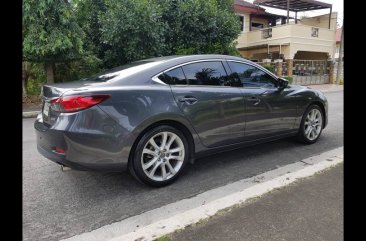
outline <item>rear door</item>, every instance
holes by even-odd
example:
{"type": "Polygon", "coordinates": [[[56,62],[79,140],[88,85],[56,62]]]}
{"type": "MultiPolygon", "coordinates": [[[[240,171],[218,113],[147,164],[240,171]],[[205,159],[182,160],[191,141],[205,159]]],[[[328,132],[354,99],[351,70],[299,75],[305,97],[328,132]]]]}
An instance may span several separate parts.
{"type": "Polygon", "coordinates": [[[246,115],[245,140],[253,140],[286,133],[293,130],[296,117],[296,104],[289,95],[289,89],[285,89],[281,90],[276,87],[276,79],[264,71],[257,67],[248,63],[229,61],[227,62],[232,72],[232,76],[236,81],[241,83],[240,89],[243,95],[245,101],[246,115]]]}
{"type": "Polygon", "coordinates": [[[215,147],[240,142],[243,138],[245,122],[245,113],[243,96],[239,88],[231,87],[231,83],[226,71],[221,61],[202,61],[184,65],[164,73],[165,81],[170,84],[175,99],[178,105],[184,114],[189,120],[199,136],[203,144],[208,147],[215,147]]]}

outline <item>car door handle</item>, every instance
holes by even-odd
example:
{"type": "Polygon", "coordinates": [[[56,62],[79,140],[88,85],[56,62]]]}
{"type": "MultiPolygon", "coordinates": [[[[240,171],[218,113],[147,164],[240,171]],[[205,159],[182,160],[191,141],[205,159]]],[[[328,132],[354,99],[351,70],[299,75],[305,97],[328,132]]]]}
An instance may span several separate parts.
{"type": "Polygon", "coordinates": [[[253,104],[251,105],[258,105],[260,103],[260,99],[256,97],[249,97],[251,98],[247,98],[247,101],[251,103],[253,104]]]}
{"type": "Polygon", "coordinates": [[[195,104],[198,100],[196,97],[190,96],[187,96],[179,98],[179,102],[184,102],[189,105],[191,105],[195,104]]]}

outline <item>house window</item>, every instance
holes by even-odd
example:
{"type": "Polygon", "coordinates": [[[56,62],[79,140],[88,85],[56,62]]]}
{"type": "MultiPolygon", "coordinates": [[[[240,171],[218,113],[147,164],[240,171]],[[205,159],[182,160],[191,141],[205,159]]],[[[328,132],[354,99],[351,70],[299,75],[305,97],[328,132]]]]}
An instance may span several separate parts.
{"type": "Polygon", "coordinates": [[[252,22],[251,25],[252,30],[261,29],[265,26],[261,23],[252,22]]]}
{"type": "Polygon", "coordinates": [[[319,29],[319,28],[312,27],[311,32],[311,36],[314,37],[318,37],[319,29]]]}
{"type": "Polygon", "coordinates": [[[244,25],[245,23],[244,18],[245,20],[244,16],[239,16],[240,23],[241,31],[244,32],[244,25]]]}

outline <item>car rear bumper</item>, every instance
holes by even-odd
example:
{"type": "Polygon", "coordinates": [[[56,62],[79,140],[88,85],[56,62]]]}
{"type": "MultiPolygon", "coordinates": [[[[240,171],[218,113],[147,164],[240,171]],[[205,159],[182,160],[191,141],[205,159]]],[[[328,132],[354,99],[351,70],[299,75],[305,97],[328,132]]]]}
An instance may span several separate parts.
{"type": "Polygon", "coordinates": [[[38,151],[46,158],[56,163],[78,170],[111,171],[124,171],[127,167],[130,145],[129,141],[131,138],[130,132],[124,130],[99,108],[95,106],[87,110],[76,113],[60,115],[54,124],[50,125],[44,123],[41,115],[38,116],[34,124],[36,134],[38,151]],[[56,148],[63,149],[65,153],[56,152],[56,148]]]}
{"type": "Polygon", "coordinates": [[[83,170],[81,171],[87,170],[91,170],[87,168],[78,164],[78,163],[71,162],[67,160],[66,159],[64,155],[58,154],[52,151],[50,151],[41,146],[42,145],[37,144],[37,148],[38,152],[48,159],[58,164],[66,166],[71,168],[75,170],[83,170]]]}

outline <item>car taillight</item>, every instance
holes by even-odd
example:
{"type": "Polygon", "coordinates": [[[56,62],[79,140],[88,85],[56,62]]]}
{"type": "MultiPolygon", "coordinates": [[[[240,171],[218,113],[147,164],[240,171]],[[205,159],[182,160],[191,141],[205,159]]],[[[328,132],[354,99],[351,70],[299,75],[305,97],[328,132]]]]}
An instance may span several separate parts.
{"type": "Polygon", "coordinates": [[[65,96],[51,100],[51,108],[56,111],[63,112],[73,112],[82,110],[90,107],[100,103],[112,96],[111,95],[99,94],[97,95],[85,95],[65,96]]]}

